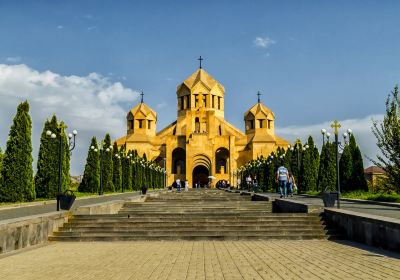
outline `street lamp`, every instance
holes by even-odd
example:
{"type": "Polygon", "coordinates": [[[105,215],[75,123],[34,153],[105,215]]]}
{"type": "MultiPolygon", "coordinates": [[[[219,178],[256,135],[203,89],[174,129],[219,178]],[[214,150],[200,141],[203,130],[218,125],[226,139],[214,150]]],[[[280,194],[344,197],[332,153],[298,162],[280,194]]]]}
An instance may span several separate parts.
{"type": "Polygon", "coordinates": [[[325,136],[327,132],[326,129],[321,129],[321,133],[323,136],[323,146],[325,143],[325,136]]]}
{"type": "Polygon", "coordinates": [[[167,186],[166,169],[167,171],[166,162],[166,158],[163,158],[164,164],[164,174],[163,179],[164,177],[164,188],[168,187],[167,186]]]}
{"type": "MultiPolygon", "coordinates": [[[[59,179],[58,192],[56,196],[57,211],[61,210],[60,209],[60,196],[62,193],[62,163],[63,157],[62,159],[63,151],[63,137],[64,139],[60,129],[59,138],[59,164],[58,168],[59,174],[59,179]]],[[[73,130],[71,135],[71,133],[68,134],[68,147],[70,154],[75,147],[76,137],[77,133],[78,134],[77,130],[73,130]]],[[[52,138],[53,139],[57,138],[56,134],[49,130],[47,130],[46,133],[47,136],[52,138]]]]}

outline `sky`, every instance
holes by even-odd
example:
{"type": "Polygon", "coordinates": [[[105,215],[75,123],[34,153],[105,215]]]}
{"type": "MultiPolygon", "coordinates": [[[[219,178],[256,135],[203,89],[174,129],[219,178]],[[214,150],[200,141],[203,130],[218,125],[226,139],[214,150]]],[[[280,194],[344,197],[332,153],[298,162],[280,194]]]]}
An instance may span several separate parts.
{"type": "Polygon", "coordinates": [[[107,131],[114,140],[125,134],[125,113],[139,102],[139,91],[144,91],[144,101],[158,113],[157,131],[176,119],[176,86],[198,69],[198,56],[203,56],[203,68],[225,86],[225,118],[239,128],[244,129],[243,113],[257,102],[257,91],[262,92],[261,101],[275,113],[276,133],[292,142],[297,138],[304,140],[311,134],[319,145],[321,141],[320,128],[328,129],[331,122],[336,119],[342,123],[342,132],[349,127],[353,130],[363,153],[365,165],[370,165],[369,158],[374,158],[378,152],[375,139],[371,131],[372,119],[380,121],[385,111],[385,99],[400,79],[400,30],[400,1],[243,1],[12,1],[0,0],[0,146],[4,152],[10,126],[18,103],[27,99],[30,103],[33,123],[33,149],[36,157],[44,121],[55,113],[68,127],[79,131],[76,148],[73,152],[71,171],[72,175],[82,174],[89,143],[92,136],[102,139],[107,131]]]}

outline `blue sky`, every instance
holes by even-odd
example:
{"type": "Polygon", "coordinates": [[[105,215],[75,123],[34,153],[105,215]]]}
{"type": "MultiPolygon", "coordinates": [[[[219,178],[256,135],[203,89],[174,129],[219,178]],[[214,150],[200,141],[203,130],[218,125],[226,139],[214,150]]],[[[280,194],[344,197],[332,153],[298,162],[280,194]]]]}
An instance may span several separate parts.
{"type": "MultiPolygon", "coordinates": [[[[277,130],[290,140],[306,137],[307,131],[325,125],[335,118],[353,125],[352,130],[359,131],[360,144],[369,156],[374,156],[374,140],[369,132],[371,115],[377,118],[384,112],[384,99],[400,78],[400,30],[400,1],[0,1],[0,64],[4,64],[4,71],[15,65],[25,65],[27,69],[11,68],[17,78],[22,70],[27,76],[39,74],[42,79],[48,73],[68,78],[60,86],[67,84],[65,94],[48,106],[44,97],[36,99],[43,102],[42,106],[33,104],[32,109],[39,108],[45,112],[34,119],[34,129],[40,134],[43,119],[55,112],[65,121],[79,127],[85,120],[70,113],[68,108],[56,102],[68,101],[68,91],[72,76],[88,79],[98,88],[110,91],[119,86],[119,97],[113,101],[97,104],[93,98],[87,111],[102,108],[107,112],[111,103],[114,109],[112,118],[117,118],[138,102],[137,91],[144,90],[146,102],[159,113],[158,130],[176,119],[176,86],[198,68],[197,56],[202,55],[204,68],[225,86],[225,118],[243,129],[243,113],[257,101],[256,91],[261,90],[263,102],[275,112],[277,130]],[[96,73],[96,77],[88,78],[91,73],[96,73]]],[[[1,106],[3,120],[0,124],[0,146],[4,149],[8,131],[18,101],[29,97],[29,87],[18,88],[28,92],[20,95],[9,83],[0,90],[0,95],[7,95],[11,98],[1,106]],[[15,101],[10,96],[10,92],[14,92],[15,101]]],[[[110,127],[114,137],[126,127],[116,121],[110,123],[103,119],[104,129],[83,127],[82,150],[84,155],[90,134],[102,133],[110,127]]],[[[74,172],[79,173],[83,164],[75,163],[74,172]]],[[[44,85],[38,93],[47,91],[49,86],[44,85]]],[[[60,85],[50,90],[53,94],[60,85]]],[[[85,111],[84,103],[79,109],[85,111]]]]}

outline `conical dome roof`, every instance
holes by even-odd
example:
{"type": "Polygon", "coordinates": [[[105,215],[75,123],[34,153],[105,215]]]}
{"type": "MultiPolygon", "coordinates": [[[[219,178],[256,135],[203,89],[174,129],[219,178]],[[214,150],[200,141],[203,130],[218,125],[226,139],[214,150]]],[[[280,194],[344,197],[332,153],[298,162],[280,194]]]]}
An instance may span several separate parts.
{"type": "Polygon", "coordinates": [[[153,110],[147,105],[143,102],[140,103],[130,110],[130,113],[134,114],[132,115],[134,116],[140,113],[142,113],[144,116],[153,115],[155,119],[157,117],[157,113],[153,110]]]}
{"type": "Polygon", "coordinates": [[[194,88],[198,83],[201,83],[205,86],[210,90],[216,86],[217,85],[221,87],[224,92],[224,87],[202,68],[201,68],[196,71],[189,77],[180,85],[178,86],[178,90],[183,85],[184,85],[190,89],[194,88]]]}
{"type": "Polygon", "coordinates": [[[250,113],[252,113],[255,117],[259,112],[263,112],[265,115],[269,115],[271,114],[274,118],[274,114],[271,109],[270,109],[260,102],[258,102],[247,111],[246,111],[244,115],[245,117],[250,113]]]}

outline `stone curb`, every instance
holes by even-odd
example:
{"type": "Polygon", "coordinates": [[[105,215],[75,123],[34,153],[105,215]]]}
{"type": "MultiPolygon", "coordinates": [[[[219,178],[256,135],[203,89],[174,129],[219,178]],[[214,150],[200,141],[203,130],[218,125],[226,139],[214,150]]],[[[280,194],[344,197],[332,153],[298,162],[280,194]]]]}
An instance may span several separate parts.
{"type": "MultiPolygon", "coordinates": [[[[15,209],[25,207],[37,206],[44,205],[52,204],[56,203],[56,200],[45,200],[45,201],[22,203],[10,205],[0,206],[0,211],[4,210],[15,209]]],[[[101,196],[97,195],[88,196],[76,198],[76,201],[79,200],[91,199],[99,197],[104,197],[113,196],[131,193],[133,195],[140,195],[140,191],[136,191],[134,192],[114,193],[109,194],[105,194],[101,196]]],[[[165,189],[158,189],[154,190],[148,190],[148,192],[155,192],[162,191],[165,189]]]]}
{"type": "MultiPolygon", "coordinates": [[[[383,202],[379,201],[368,200],[356,199],[342,198],[339,200],[344,201],[353,202],[366,204],[370,204],[386,206],[400,208],[400,203],[383,202]]],[[[323,199],[319,196],[304,194],[300,194],[298,195],[299,197],[301,196],[313,198],[318,198],[323,199]]]]}

